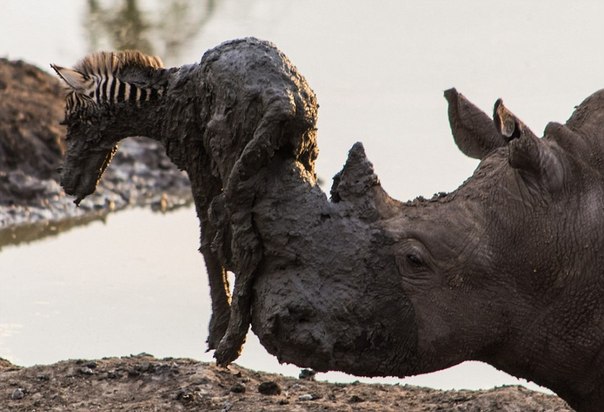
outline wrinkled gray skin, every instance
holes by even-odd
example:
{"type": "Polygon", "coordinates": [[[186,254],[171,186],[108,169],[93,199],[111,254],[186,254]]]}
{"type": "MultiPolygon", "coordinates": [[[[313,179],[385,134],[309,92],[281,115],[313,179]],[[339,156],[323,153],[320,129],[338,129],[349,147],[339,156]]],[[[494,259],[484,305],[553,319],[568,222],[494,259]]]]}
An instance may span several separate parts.
{"type": "MultiPolygon", "coordinates": [[[[344,169],[335,177],[330,201],[317,185],[314,174],[316,102],[304,79],[283,83],[261,71],[248,70],[267,53],[250,39],[223,45],[209,52],[198,66],[168,72],[168,101],[162,106],[129,114],[129,128],[118,129],[126,120],[114,118],[111,129],[122,137],[139,133],[163,141],[172,160],[189,172],[200,218],[220,265],[236,272],[240,304],[231,306],[231,334],[227,331],[216,353],[219,362],[229,363],[248,319],[263,345],[281,360],[320,370],[339,370],[363,376],[408,376],[442,369],[467,360],[480,360],[554,390],[579,411],[604,411],[604,221],[602,214],[604,199],[604,90],[583,101],[565,125],[550,122],[542,138],[538,138],[498,100],[492,120],[453,89],[445,92],[454,139],[463,153],[482,160],[472,177],[453,193],[402,203],[385,194],[360,143],[353,146],[344,169]],[[259,99],[245,99],[251,91],[262,96],[266,90],[295,98],[279,100],[269,107],[259,99]],[[204,192],[202,183],[212,182],[216,185],[204,192]],[[199,200],[207,192],[213,193],[211,199],[199,200]]],[[[64,169],[74,173],[84,167],[73,161],[64,169]]],[[[118,139],[116,135],[103,146],[109,151],[118,139]]],[[[291,80],[291,71],[286,64],[282,68],[291,80]]],[[[75,188],[76,197],[89,190],[75,188]]]]}

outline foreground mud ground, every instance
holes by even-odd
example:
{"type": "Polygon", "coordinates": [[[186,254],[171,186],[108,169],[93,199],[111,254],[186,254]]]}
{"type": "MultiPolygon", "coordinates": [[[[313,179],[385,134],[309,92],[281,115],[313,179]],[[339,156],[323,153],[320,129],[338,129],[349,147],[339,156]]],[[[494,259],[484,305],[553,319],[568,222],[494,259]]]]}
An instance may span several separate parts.
{"type": "Polygon", "coordinates": [[[94,361],[78,360],[63,361],[52,365],[21,368],[0,359],[0,411],[209,411],[234,412],[277,411],[386,411],[572,411],[559,397],[528,390],[524,387],[510,386],[484,391],[445,391],[409,386],[352,383],[348,384],[333,384],[252,371],[232,364],[228,369],[188,359],[156,359],[146,354],[124,358],[108,358],[94,361]]]}

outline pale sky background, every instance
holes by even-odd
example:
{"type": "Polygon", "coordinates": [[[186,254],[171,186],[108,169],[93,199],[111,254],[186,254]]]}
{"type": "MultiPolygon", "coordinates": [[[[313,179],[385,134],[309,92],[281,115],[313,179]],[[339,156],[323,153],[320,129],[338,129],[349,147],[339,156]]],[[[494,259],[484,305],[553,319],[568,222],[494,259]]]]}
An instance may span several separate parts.
{"type": "MultiPolygon", "coordinates": [[[[472,173],[478,162],[460,154],[450,136],[443,90],[454,86],[488,113],[498,96],[539,135],[549,120],[564,122],[583,99],[604,85],[604,55],[602,51],[604,3],[596,1],[429,1],[317,0],[294,1],[272,0],[218,0],[211,18],[165,64],[180,65],[198,61],[205,50],[229,39],[251,35],[272,41],[290,57],[316,91],[320,105],[318,174],[330,185],[332,176],[340,170],[353,143],[361,139],[387,192],[401,200],[454,189],[472,173]]],[[[99,223],[23,247],[0,250],[0,355],[22,365],[53,362],[63,358],[96,357],[146,352],[159,356],[186,356],[209,361],[211,355],[203,353],[209,305],[202,260],[197,251],[197,221],[191,208],[164,217],[139,210],[121,213],[99,223]],[[76,248],[82,259],[77,264],[66,264],[67,253],[76,248]]],[[[90,51],[84,23],[86,1],[3,0],[0,18],[0,56],[29,61],[48,71],[50,62],[70,66],[90,51]]],[[[405,382],[443,388],[480,388],[518,381],[483,364],[467,363],[450,370],[410,379],[405,382]]],[[[280,366],[251,338],[239,363],[252,368],[297,374],[296,366],[280,366]]],[[[162,1],[140,1],[151,20],[158,21],[162,1]]],[[[117,0],[100,2],[104,5],[119,4],[117,0]]],[[[332,373],[330,379],[350,379],[332,373]]]]}

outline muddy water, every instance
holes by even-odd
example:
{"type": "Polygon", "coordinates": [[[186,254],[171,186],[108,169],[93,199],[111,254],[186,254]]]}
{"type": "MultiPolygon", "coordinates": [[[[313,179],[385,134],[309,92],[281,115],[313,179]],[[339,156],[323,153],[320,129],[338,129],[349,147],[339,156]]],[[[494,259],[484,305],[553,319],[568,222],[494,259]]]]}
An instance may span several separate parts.
{"type": "MultiPolygon", "coordinates": [[[[97,48],[136,47],[162,55],[167,65],[177,65],[198,61],[203,51],[224,40],[249,35],[272,40],[291,57],[317,93],[320,105],[318,174],[327,181],[339,170],[352,143],[362,139],[386,190],[399,199],[455,189],[478,164],[460,154],[450,138],[442,90],[454,86],[488,112],[497,97],[503,97],[507,105],[539,134],[548,120],[565,121],[575,104],[603,85],[604,54],[598,52],[604,29],[598,20],[604,10],[603,3],[527,2],[358,1],[312,0],[286,2],[281,0],[129,1],[70,2],[66,1],[5,0],[0,18],[0,55],[29,60],[47,69],[50,62],[68,65],[97,48]]],[[[0,355],[20,364],[47,363],[66,358],[91,357],[147,352],[160,356],[188,356],[200,359],[211,359],[203,350],[209,307],[202,259],[197,253],[197,222],[190,208],[163,216],[142,210],[127,211],[68,233],[18,247],[6,247],[0,251],[0,355]]],[[[449,370],[404,381],[439,388],[478,388],[517,382],[512,378],[480,363],[467,363],[449,370]]],[[[239,363],[249,367],[295,374],[298,368],[278,364],[251,338],[239,363]]],[[[329,379],[352,379],[331,373],[329,379]]]]}

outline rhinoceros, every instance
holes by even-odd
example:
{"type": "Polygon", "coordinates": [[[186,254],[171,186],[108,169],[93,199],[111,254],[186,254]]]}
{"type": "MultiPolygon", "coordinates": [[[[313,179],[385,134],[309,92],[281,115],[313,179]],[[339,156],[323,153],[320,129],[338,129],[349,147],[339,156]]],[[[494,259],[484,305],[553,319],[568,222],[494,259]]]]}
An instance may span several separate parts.
{"type": "Polygon", "coordinates": [[[224,312],[228,302],[221,276],[227,268],[237,275],[228,329],[222,321],[210,326],[218,362],[228,363],[236,358],[249,324],[267,350],[282,360],[321,371],[338,370],[365,376],[407,376],[439,370],[467,360],[479,360],[552,389],[579,411],[604,411],[604,158],[604,90],[595,93],[578,106],[566,124],[549,123],[540,139],[498,99],[491,118],[454,89],[445,92],[454,140],[464,154],[481,160],[475,172],[454,192],[402,202],[389,197],[383,189],[360,143],[355,144],[342,171],[335,176],[329,199],[317,183],[314,167],[316,152],[316,100],[305,80],[275,46],[253,38],[225,43],[206,53],[199,64],[170,69],[159,68],[154,59],[138,57],[132,65],[120,54],[107,59],[117,61],[111,81],[82,64],[74,69],[55,68],[70,88],[66,121],[69,136],[63,179],[66,190],[80,200],[93,190],[118,142],[129,135],[146,135],[162,142],[175,162],[189,172],[202,228],[202,248],[210,272],[214,271],[213,309],[224,312]],[[98,167],[88,167],[92,158],[98,159],[98,167]]]}

